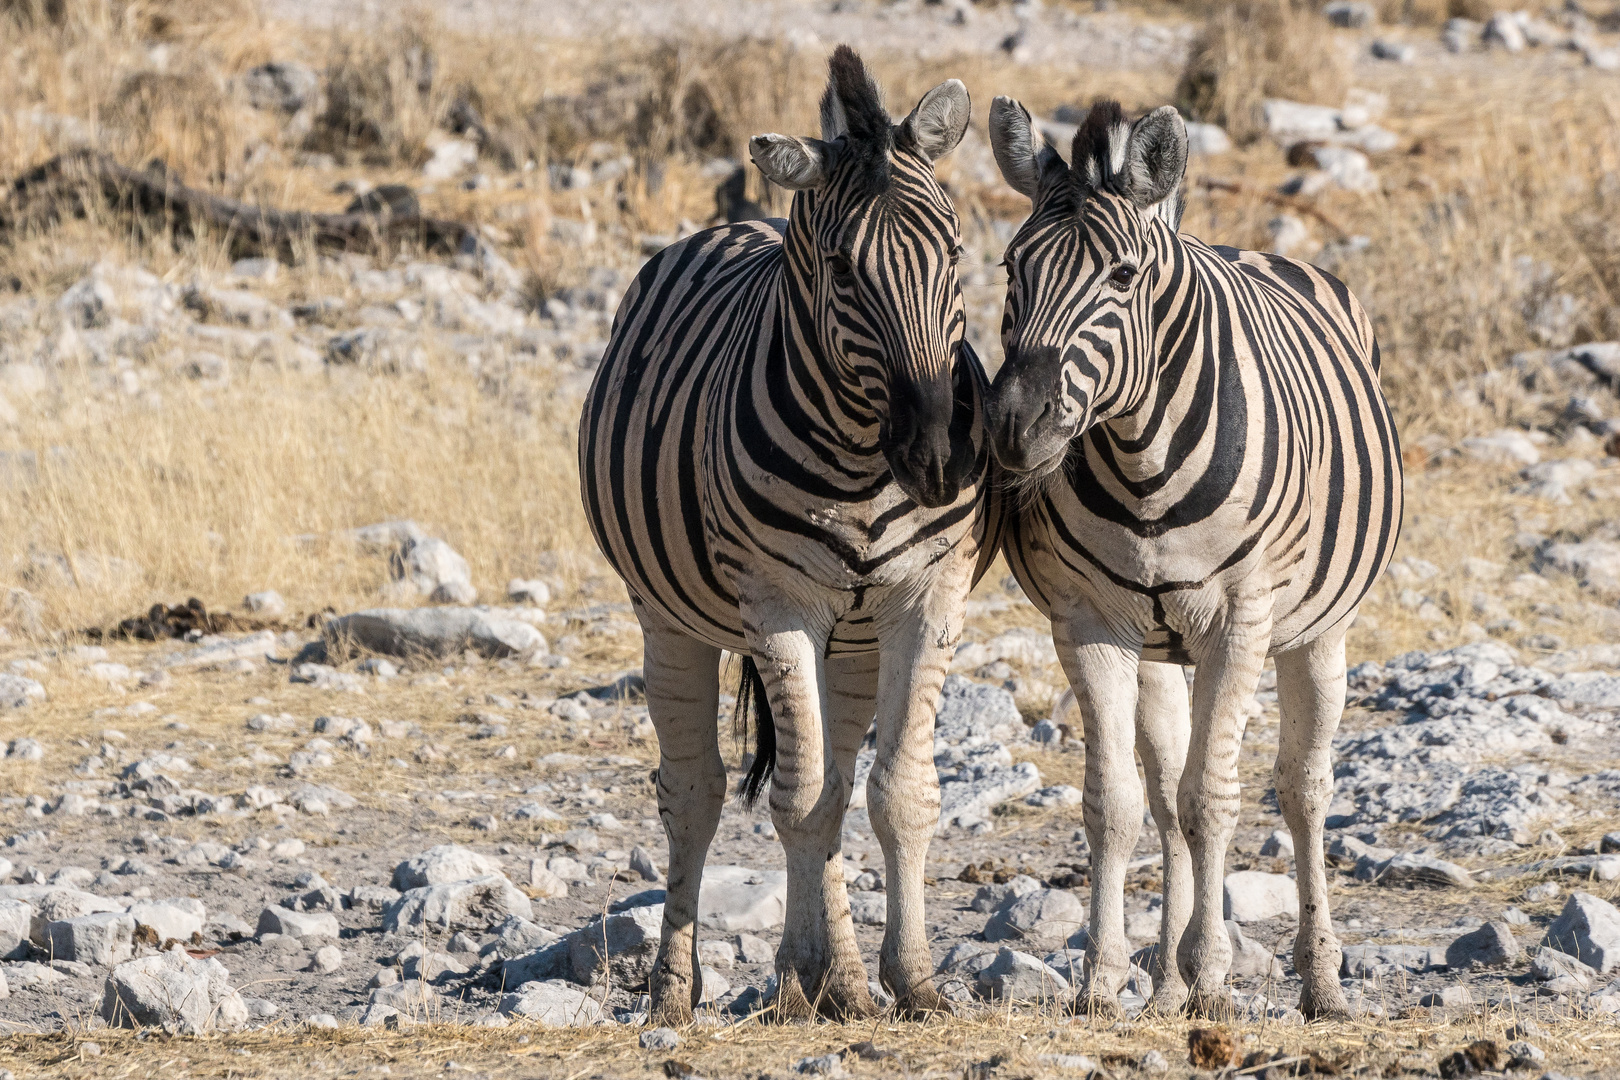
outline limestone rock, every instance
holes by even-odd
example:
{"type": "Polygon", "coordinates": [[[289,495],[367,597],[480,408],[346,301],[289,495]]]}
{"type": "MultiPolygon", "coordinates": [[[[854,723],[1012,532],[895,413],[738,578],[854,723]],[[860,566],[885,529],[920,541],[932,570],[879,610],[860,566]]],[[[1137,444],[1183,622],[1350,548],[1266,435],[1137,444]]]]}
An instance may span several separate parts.
{"type": "Polygon", "coordinates": [[[123,912],[93,914],[49,923],[46,928],[49,953],[52,959],[69,961],[111,968],[133,957],[133,940],[136,927],[135,919],[123,912]]]}
{"type": "Polygon", "coordinates": [[[228,971],[215,959],[193,960],[182,950],[174,950],[119,964],[106,980],[100,1014],[111,1027],[174,1026],[187,1035],[213,1030],[236,1030],[248,1020],[247,1006],[230,984],[228,971]]]}
{"type": "Polygon", "coordinates": [[[492,874],[485,876],[410,889],[385,910],[383,924],[385,930],[394,932],[420,927],[445,930],[464,929],[483,930],[513,915],[529,920],[533,914],[531,902],[502,875],[492,874]]]}
{"type": "Polygon", "coordinates": [[[977,981],[979,990],[984,997],[1001,1001],[1047,1002],[1065,999],[1070,995],[1070,987],[1063,975],[1034,956],[1004,946],[997,953],[993,961],[978,973],[977,981]]]}
{"type": "Polygon", "coordinates": [[[277,906],[269,906],[262,910],[257,923],[256,934],[261,936],[270,932],[295,939],[314,938],[337,938],[340,934],[340,928],[337,918],[330,913],[300,912],[277,906]]]}
{"type": "Polygon", "coordinates": [[[651,974],[659,947],[664,905],[657,904],[592,919],[585,927],[567,936],[572,977],[577,982],[589,985],[607,976],[615,986],[638,986],[651,974]]]}
{"type": "Polygon", "coordinates": [[[373,652],[406,657],[418,652],[435,657],[454,657],[469,648],[490,659],[546,652],[545,638],[532,624],[501,615],[498,609],[443,607],[439,608],[402,609],[388,608],[371,609],[328,621],[322,634],[331,646],[341,649],[351,642],[373,652]]]}
{"type": "Polygon", "coordinates": [[[602,1018],[601,1007],[597,1000],[573,985],[561,980],[528,982],[502,997],[499,1010],[503,1015],[524,1017],[550,1027],[588,1026],[596,1023],[602,1018]]]}
{"type": "Polygon", "coordinates": [[[1228,875],[1225,880],[1223,905],[1225,918],[1240,923],[1257,922],[1280,916],[1298,917],[1298,895],[1296,882],[1287,876],[1259,871],[1239,871],[1228,875]]]}
{"type": "Polygon", "coordinates": [[[445,844],[433,847],[398,864],[394,871],[392,882],[395,889],[402,891],[502,873],[497,862],[467,848],[452,844],[445,844]]]}
{"type": "Polygon", "coordinates": [[[1587,893],[1578,891],[1571,893],[1559,916],[1548,929],[1545,940],[1546,945],[1575,957],[1601,974],[1606,974],[1620,967],[1620,912],[1613,904],[1587,893]]]}
{"type": "Polygon", "coordinates": [[[1478,967],[1498,968],[1510,966],[1523,954],[1523,949],[1506,923],[1493,921],[1457,938],[1447,947],[1445,957],[1448,967],[1459,969],[1478,967]]]}
{"type": "Polygon", "coordinates": [[[1064,941],[1086,925],[1087,909],[1073,892],[1062,889],[1040,889],[1022,896],[1010,895],[991,917],[985,926],[984,939],[990,942],[1028,940],[1064,941]]]}

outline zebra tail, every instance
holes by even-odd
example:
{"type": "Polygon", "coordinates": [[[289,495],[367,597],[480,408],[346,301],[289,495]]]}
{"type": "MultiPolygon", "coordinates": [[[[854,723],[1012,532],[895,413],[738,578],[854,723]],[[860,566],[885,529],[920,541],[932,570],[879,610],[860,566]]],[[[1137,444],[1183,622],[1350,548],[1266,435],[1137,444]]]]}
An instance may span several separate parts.
{"type": "Polygon", "coordinates": [[[749,715],[752,710],[756,732],[756,744],[753,762],[739,789],[745,805],[752,807],[769,781],[776,765],[776,729],[763,679],[752,656],[743,657],[741,677],[736,697],[735,722],[740,724],[745,735],[749,715]]]}

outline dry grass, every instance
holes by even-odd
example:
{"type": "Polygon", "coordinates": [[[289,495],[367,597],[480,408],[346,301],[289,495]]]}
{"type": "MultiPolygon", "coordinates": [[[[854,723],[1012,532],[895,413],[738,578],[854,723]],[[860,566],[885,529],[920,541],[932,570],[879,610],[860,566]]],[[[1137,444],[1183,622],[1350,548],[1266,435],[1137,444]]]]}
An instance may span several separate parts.
{"type": "MultiPolygon", "coordinates": [[[[844,1063],[853,1075],[955,1076],[986,1062],[1000,1076],[1074,1076],[1043,1056],[1084,1054],[1118,1074],[1153,1047],[1184,1071],[1189,1023],[1180,1020],[1126,1025],[989,1012],[943,1024],[828,1024],[784,1029],[767,1025],[691,1031],[674,1053],[639,1050],[634,1031],[549,1031],[525,1026],[497,1031],[430,1025],[406,1033],[314,1032],[291,1035],[273,1029],[220,1039],[161,1041],[165,1060],[194,1077],[248,1077],[362,1075],[386,1065],[391,1076],[443,1075],[448,1064],[495,1078],[588,1075],[638,1077],[686,1075],[672,1060],[699,1076],[783,1075],[798,1058],[843,1052],[863,1042],[891,1055],[870,1061],[848,1051],[844,1063]]],[[[1241,1054],[1261,1049],[1302,1055],[1314,1050],[1329,1060],[1379,1073],[1404,1061],[1432,1073],[1439,1058],[1479,1037],[1500,1039],[1516,1018],[1504,1014],[1449,1023],[1439,1018],[1380,1024],[1335,1025],[1330,1031],[1255,1025],[1235,1028],[1241,1054]]],[[[0,1066],[50,1070],[50,1075],[75,1078],[116,1077],[153,1059],[153,1041],[139,1042],[125,1033],[96,1032],[100,1056],[83,1053],[84,1034],[16,1037],[0,1066]]],[[[1617,1049],[1613,1027],[1591,1023],[1560,1024],[1546,1043],[1550,1062],[1566,1067],[1600,1063],[1617,1049]]]]}
{"type": "MultiPolygon", "coordinates": [[[[821,56],[776,42],[612,43],[611,47],[479,39],[446,32],[411,11],[369,33],[312,33],[250,17],[158,26],[81,0],[55,20],[10,16],[20,62],[0,70],[0,172],[14,172],[85,138],[134,161],[157,156],[181,176],[227,194],[328,211],[344,206],[336,180],[411,181],[428,134],[464,102],[475,105],[489,134],[484,167],[503,177],[490,191],[424,190],[428,212],[489,223],[542,294],[603,263],[632,269],[634,238],[709,217],[714,182],[698,169],[705,154],[736,153],[746,135],[761,130],[812,131],[821,56]],[[327,100],[308,126],[250,108],[233,88],[250,65],[294,58],[329,73],[327,100]],[[519,160],[588,161],[602,142],[637,162],[622,190],[556,191],[524,179],[519,160]],[[590,249],[560,245],[547,233],[553,220],[588,216],[601,237],[590,249]],[[324,147],[340,160],[335,171],[300,166],[306,147],[324,147]]],[[[343,372],[304,377],[263,362],[235,361],[229,386],[209,387],[172,376],[194,344],[163,337],[135,359],[140,393],[115,389],[121,376],[89,365],[60,372],[60,388],[39,397],[4,388],[20,419],[0,436],[0,449],[37,455],[39,474],[0,486],[1,583],[37,593],[51,631],[106,624],[156,601],[199,595],[215,606],[273,584],[304,611],[371,600],[381,567],[295,538],[403,515],[425,520],[466,554],[485,593],[555,549],[589,573],[591,548],[576,501],[570,396],[546,373],[494,359],[477,371],[439,349],[425,374],[379,379],[343,372]],[[66,555],[107,572],[96,585],[42,578],[29,567],[32,552],[66,555]]],[[[1620,114],[1602,83],[1561,56],[1535,55],[1506,66],[1414,71],[1388,65],[1362,75],[1395,102],[1386,123],[1404,139],[1401,151],[1378,160],[1384,189],[1374,196],[1324,193],[1311,226],[1321,241],[1361,233],[1371,247],[1337,266],[1374,316],[1383,350],[1384,382],[1408,446],[1427,434],[1445,443],[1503,425],[1547,420],[1520,393],[1494,394],[1472,410],[1456,407],[1451,389],[1533,344],[1516,258],[1527,255],[1556,269],[1551,286],[1582,298],[1578,341],[1620,331],[1620,192],[1604,180],[1620,161],[1620,114]],[[1533,113],[1515,106],[1532,83],[1538,94],[1533,113]]],[[[119,218],[92,218],[4,241],[6,275],[15,294],[51,299],[101,257],[145,266],[177,284],[227,269],[223,237],[180,245],[119,218]]],[[[963,77],[977,101],[1010,91],[1041,112],[1108,93],[1139,109],[1171,95],[1174,75],[1006,67],[990,59],[871,56],[898,111],[945,76],[963,77]]],[[[1458,528],[1409,528],[1403,551],[1451,568],[1464,552],[1517,566],[1502,522],[1547,511],[1509,492],[1509,470],[1459,465],[1446,473],[1410,476],[1412,518],[1455,522],[1458,528]]],[[[1227,157],[1194,162],[1187,230],[1211,240],[1263,247],[1276,206],[1263,195],[1291,171],[1277,148],[1259,142],[1227,157]],[[1237,195],[1200,189],[1204,175],[1240,182],[1237,195]]],[[[1352,644],[1361,658],[1425,645],[1471,620],[1459,582],[1448,624],[1420,624],[1390,596],[1375,596],[1352,644]]],[[[994,257],[990,219],[1020,213],[1019,202],[950,159],[945,167],[975,247],[994,257]]],[[[348,287],[313,259],[291,268],[270,294],[282,302],[348,287]]],[[[1300,13],[1271,4],[1268,27],[1297,42],[1300,13]]],[[[1248,95],[1264,92],[1264,55],[1243,53],[1248,95]]],[[[1575,616],[1558,633],[1574,645],[1606,631],[1575,616]]],[[[11,338],[0,349],[24,359],[38,343],[11,338]]],[[[996,283],[971,290],[981,305],[999,300],[996,283]]],[[[1615,510],[1603,500],[1583,509],[1595,520],[1615,510]]],[[[1316,20],[1311,41],[1332,41],[1316,20]]]]}
{"type": "Polygon", "coordinates": [[[1224,125],[1237,140],[1250,141],[1262,133],[1259,112],[1262,99],[1276,97],[1333,105],[1341,104],[1349,84],[1349,58],[1345,47],[1326,26],[1315,6],[1288,0],[1242,0],[1236,3],[1214,5],[1196,40],[1176,91],[1177,103],[1197,119],[1224,125]]]}

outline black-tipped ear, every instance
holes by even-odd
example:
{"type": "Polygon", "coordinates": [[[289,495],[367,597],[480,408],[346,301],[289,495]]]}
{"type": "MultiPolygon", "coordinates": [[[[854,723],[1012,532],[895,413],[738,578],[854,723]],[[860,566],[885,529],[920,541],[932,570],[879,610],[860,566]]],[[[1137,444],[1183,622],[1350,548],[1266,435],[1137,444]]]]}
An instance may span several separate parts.
{"type": "Polygon", "coordinates": [[[832,142],[845,135],[864,140],[880,139],[887,140],[892,122],[884,105],[881,90],[857,53],[846,45],[838,45],[829,61],[829,79],[820,104],[820,113],[823,141],[832,142]]]}
{"type": "Polygon", "coordinates": [[[951,79],[930,90],[907,117],[903,125],[909,138],[930,161],[935,161],[956,148],[965,134],[970,119],[971,105],[969,94],[961,80],[951,79]]]}
{"type": "Polygon", "coordinates": [[[1062,166],[1061,159],[1036,128],[1030,113],[1016,99],[998,95],[990,108],[989,132],[992,148],[1000,171],[1009,185],[1032,200],[1036,199],[1043,175],[1048,169],[1062,166]]]}
{"type": "Polygon", "coordinates": [[[1179,224],[1180,200],[1177,196],[1185,173],[1188,155],[1188,139],[1184,122],[1174,107],[1164,106],[1141,118],[1131,129],[1118,179],[1120,190],[1143,212],[1162,208],[1172,212],[1166,221],[1173,226],[1179,224]]]}
{"type": "Polygon", "coordinates": [[[810,138],[791,137],[773,133],[754,136],[749,142],[750,158],[768,179],[781,186],[795,191],[818,188],[826,183],[831,170],[834,148],[831,144],[810,138]]]}

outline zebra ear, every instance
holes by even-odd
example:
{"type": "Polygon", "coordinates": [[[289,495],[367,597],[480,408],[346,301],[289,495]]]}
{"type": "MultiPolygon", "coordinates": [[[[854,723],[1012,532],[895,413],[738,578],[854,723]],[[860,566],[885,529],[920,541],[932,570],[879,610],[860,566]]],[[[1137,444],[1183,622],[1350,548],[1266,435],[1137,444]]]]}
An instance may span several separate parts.
{"type": "Polygon", "coordinates": [[[903,123],[904,130],[920,151],[932,162],[956,148],[965,134],[969,122],[971,106],[969,94],[961,80],[950,79],[933,88],[922,98],[903,123]]]}
{"type": "Polygon", "coordinates": [[[993,101],[990,112],[989,131],[992,148],[1001,173],[1009,185],[1032,200],[1036,199],[1043,175],[1052,165],[1062,166],[1061,159],[1036,128],[1030,113],[1017,100],[999,95],[993,101]]]}
{"type": "Polygon", "coordinates": [[[1179,223],[1181,204],[1179,189],[1185,173],[1188,156],[1188,140],[1184,121],[1172,106],[1164,106],[1141,118],[1131,129],[1119,178],[1121,191],[1142,211],[1157,210],[1173,228],[1179,223]]]}
{"type": "Polygon", "coordinates": [[[802,190],[818,188],[826,182],[831,168],[834,146],[816,139],[792,137],[778,134],[762,134],[749,139],[750,158],[769,180],[789,190],[802,190]]]}

